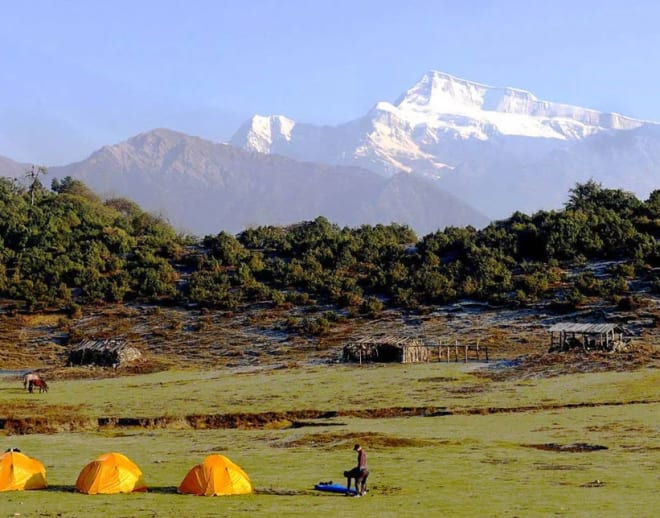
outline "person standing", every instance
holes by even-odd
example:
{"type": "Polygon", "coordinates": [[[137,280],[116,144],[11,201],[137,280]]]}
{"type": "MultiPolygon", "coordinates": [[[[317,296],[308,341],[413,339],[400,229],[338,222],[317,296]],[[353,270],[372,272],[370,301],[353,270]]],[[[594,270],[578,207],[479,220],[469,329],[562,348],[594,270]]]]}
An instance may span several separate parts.
{"type": "Polygon", "coordinates": [[[356,496],[363,496],[366,492],[366,484],[369,472],[367,465],[367,456],[365,451],[359,444],[355,444],[354,451],[357,452],[357,465],[355,469],[355,474],[356,496]]]}

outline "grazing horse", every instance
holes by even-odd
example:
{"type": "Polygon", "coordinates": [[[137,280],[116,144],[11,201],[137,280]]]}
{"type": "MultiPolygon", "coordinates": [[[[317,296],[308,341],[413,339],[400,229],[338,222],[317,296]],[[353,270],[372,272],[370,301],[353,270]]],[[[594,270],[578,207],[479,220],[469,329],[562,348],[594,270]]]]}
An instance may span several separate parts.
{"type": "Polygon", "coordinates": [[[39,388],[39,393],[44,392],[48,392],[49,387],[45,381],[45,380],[44,380],[40,378],[33,380],[29,381],[29,392],[32,393],[35,386],[39,388]]]}
{"type": "Polygon", "coordinates": [[[31,372],[30,373],[26,373],[23,377],[23,381],[24,389],[28,390],[28,387],[30,383],[31,382],[42,379],[39,374],[31,372]]]}

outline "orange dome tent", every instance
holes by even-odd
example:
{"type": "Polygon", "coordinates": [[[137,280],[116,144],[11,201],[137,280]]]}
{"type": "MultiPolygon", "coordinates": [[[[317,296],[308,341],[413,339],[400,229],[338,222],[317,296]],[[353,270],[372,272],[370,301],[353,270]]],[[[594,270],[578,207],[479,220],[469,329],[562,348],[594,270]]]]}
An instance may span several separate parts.
{"type": "Polygon", "coordinates": [[[80,492],[88,494],[104,494],[127,493],[138,491],[146,491],[147,487],[143,480],[141,470],[127,457],[119,453],[106,453],[85,466],[81,471],[76,482],[76,487],[80,492]]]}
{"type": "Polygon", "coordinates": [[[247,494],[254,491],[248,475],[241,468],[223,455],[214,454],[206,457],[202,463],[192,468],[185,477],[178,488],[178,492],[203,496],[217,496],[247,494]]]}
{"type": "Polygon", "coordinates": [[[40,489],[47,487],[46,478],[46,471],[44,465],[38,460],[31,458],[16,450],[9,450],[0,456],[0,491],[40,489]]]}

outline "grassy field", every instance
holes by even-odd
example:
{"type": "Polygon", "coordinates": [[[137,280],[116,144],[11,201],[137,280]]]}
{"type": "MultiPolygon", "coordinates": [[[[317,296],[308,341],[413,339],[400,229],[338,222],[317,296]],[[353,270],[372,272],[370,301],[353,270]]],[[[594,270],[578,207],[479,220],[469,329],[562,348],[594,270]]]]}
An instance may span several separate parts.
{"type": "Polygon", "coordinates": [[[73,415],[128,417],[243,412],[275,412],[314,409],[333,411],[411,406],[448,407],[455,415],[369,419],[342,417],[315,421],[301,428],[211,430],[116,428],[88,432],[1,436],[3,448],[16,447],[45,462],[50,488],[46,491],[0,493],[0,516],[109,516],[507,516],[653,516],[660,505],[660,405],[658,401],[659,369],[646,368],[631,372],[581,374],[516,381],[494,381],[474,375],[474,366],[428,364],[363,366],[331,365],[273,369],[199,371],[185,370],[110,379],[52,381],[49,394],[25,394],[18,379],[0,378],[0,403],[3,416],[54,416],[64,412],[73,415]],[[142,467],[150,493],[133,495],[89,496],[72,492],[77,474],[85,464],[106,451],[121,451],[142,467]],[[258,492],[250,496],[210,498],[177,495],[175,490],[189,468],[212,452],[225,454],[248,471],[258,492]],[[311,488],[319,481],[341,481],[341,472],[354,464],[353,443],[361,442],[368,452],[371,473],[369,494],[361,499],[318,493],[311,488]],[[579,443],[605,447],[595,451],[557,451],[558,447],[579,443]],[[490,407],[512,411],[489,414],[490,407]],[[566,407],[586,403],[594,407],[566,407]]]}
{"type": "Polygon", "coordinates": [[[430,363],[409,366],[389,364],[355,366],[346,364],[299,367],[283,369],[259,368],[206,371],[165,371],[147,375],[101,379],[51,381],[49,394],[27,394],[17,378],[0,378],[0,407],[6,417],[8,413],[16,417],[41,416],[65,407],[69,413],[85,416],[148,417],[245,412],[279,412],[306,409],[329,411],[397,407],[446,407],[457,412],[479,408],[508,408],[553,406],[586,403],[620,403],[660,399],[657,388],[660,384],[660,369],[645,369],[629,372],[606,372],[500,382],[474,375],[476,365],[430,363]]]}

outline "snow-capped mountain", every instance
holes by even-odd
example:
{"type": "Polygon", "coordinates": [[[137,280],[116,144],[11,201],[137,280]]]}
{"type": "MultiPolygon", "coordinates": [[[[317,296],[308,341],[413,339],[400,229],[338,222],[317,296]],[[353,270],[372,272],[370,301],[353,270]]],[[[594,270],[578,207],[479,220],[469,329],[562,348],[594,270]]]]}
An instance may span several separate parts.
{"type": "MultiPolygon", "coordinates": [[[[494,217],[502,217],[522,208],[546,208],[548,199],[541,192],[535,197],[533,181],[524,207],[508,196],[492,198],[492,184],[499,183],[505,195],[511,186],[520,180],[521,170],[528,170],[533,164],[546,161],[549,154],[575,147],[596,136],[603,134],[617,135],[653,124],[617,114],[540,100],[531,93],[520,89],[492,87],[431,70],[394,102],[379,102],[363,117],[338,126],[318,126],[298,123],[283,116],[254,116],[241,127],[230,141],[233,145],[262,153],[279,154],[299,159],[337,164],[358,165],[387,175],[404,172],[433,177],[455,194],[494,217]],[[480,183],[490,188],[480,189],[480,183]]],[[[557,196],[564,196],[579,178],[556,183],[557,196]]],[[[606,176],[616,178],[616,171],[609,171],[606,176]]],[[[558,177],[564,177],[561,171],[556,171],[558,177]]],[[[544,178],[538,185],[549,183],[544,178]]]]}
{"type": "Polygon", "coordinates": [[[497,88],[468,81],[434,71],[426,74],[393,105],[381,102],[377,106],[384,110],[391,110],[416,126],[423,125],[437,131],[452,132],[462,138],[475,138],[484,141],[494,135],[503,135],[571,140],[583,138],[592,134],[611,129],[632,129],[640,126],[642,122],[616,114],[599,112],[583,108],[539,100],[530,92],[513,88],[497,88]]]}

